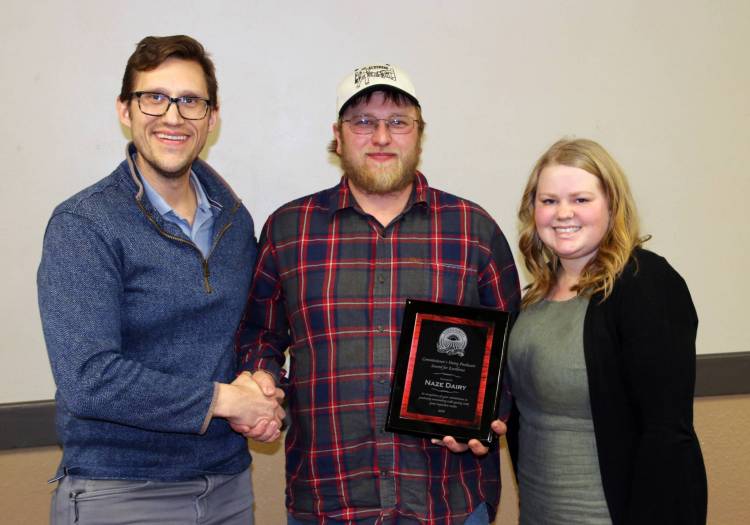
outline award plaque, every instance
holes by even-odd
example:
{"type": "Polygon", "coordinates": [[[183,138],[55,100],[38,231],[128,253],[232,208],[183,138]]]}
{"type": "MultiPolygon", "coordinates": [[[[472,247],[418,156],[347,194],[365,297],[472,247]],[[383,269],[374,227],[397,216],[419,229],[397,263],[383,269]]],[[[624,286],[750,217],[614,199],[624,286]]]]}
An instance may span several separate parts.
{"type": "Polygon", "coordinates": [[[487,445],[495,438],[489,425],[496,417],[511,317],[509,313],[491,309],[443,304],[408,299],[406,303],[385,429],[386,431],[440,438],[449,435],[462,442],[475,438],[487,445]]]}

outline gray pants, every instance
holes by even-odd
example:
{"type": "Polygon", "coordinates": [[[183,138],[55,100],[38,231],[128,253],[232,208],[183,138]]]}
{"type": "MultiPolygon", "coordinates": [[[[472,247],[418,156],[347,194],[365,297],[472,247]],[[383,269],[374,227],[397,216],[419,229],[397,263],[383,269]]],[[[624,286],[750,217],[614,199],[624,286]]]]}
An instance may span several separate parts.
{"type": "Polygon", "coordinates": [[[68,475],[61,479],[53,495],[50,521],[52,525],[105,525],[148,524],[253,525],[253,494],[249,469],[237,475],[206,475],[194,480],[176,482],[87,479],[68,475]]]}

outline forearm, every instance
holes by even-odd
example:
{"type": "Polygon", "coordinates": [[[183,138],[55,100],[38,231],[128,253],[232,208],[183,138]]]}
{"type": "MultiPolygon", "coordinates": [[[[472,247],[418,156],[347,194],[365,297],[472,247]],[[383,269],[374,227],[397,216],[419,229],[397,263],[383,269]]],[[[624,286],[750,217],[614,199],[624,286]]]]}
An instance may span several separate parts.
{"type": "Polygon", "coordinates": [[[285,361],[285,352],[290,343],[289,330],[282,302],[277,299],[263,299],[255,296],[251,293],[244,315],[236,336],[236,349],[240,371],[251,372],[258,370],[263,370],[269,373],[278,382],[282,374],[282,367],[285,361]],[[256,320],[275,320],[266,324],[261,324],[256,320]]]}
{"type": "Polygon", "coordinates": [[[198,433],[205,429],[205,422],[214,398],[214,382],[207,380],[198,380],[193,377],[162,373],[112,353],[106,353],[81,361],[75,358],[51,358],[60,401],[71,414],[80,418],[103,420],[154,431],[171,432],[198,433]]]}
{"type": "Polygon", "coordinates": [[[284,297],[282,280],[277,270],[273,246],[268,237],[269,226],[267,222],[261,237],[259,257],[253,275],[252,285],[241,321],[236,334],[236,349],[240,370],[251,372],[258,370],[268,371],[277,381],[280,377],[281,369],[285,361],[285,352],[291,340],[284,297]]]}

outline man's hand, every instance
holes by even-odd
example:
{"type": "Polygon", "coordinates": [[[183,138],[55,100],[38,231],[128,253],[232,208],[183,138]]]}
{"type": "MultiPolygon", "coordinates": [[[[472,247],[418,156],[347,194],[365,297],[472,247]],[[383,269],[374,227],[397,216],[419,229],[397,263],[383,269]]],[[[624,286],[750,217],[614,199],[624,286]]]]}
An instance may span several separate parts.
{"type": "MultiPolygon", "coordinates": [[[[251,374],[252,380],[258,385],[259,385],[264,394],[268,397],[276,397],[280,404],[284,398],[284,392],[280,389],[276,387],[276,383],[274,377],[269,373],[263,370],[259,370],[251,374]]],[[[245,376],[249,374],[241,374],[245,376]]]]}
{"type": "Polygon", "coordinates": [[[496,420],[491,423],[491,429],[499,436],[505,435],[507,431],[507,427],[505,423],[500,420],[496,420]]]}
{"type": "MultiPolygon", "coordinates": [[[[475,439],[469,440],[468,444],[460,443],[455,440],[452,436],[445,436],[442,440],[438,439],[433,439],[430,441],[434,444],[446,447],[452,452],[457,453],[462,453],[468,450],[470,450],[477,456],[487,455],[489,448],[485,446],[479,441],[475,439]]],[[[500,420],[496,420],[491,423],[492,430],[499,436],[505,434],[507,430],[505,423],[500,420]]]]}
{"type": "Polygon", "coordinates": [[[245,437],[264,442],[274,441],[280,436],[283,420],[285,416],[285,412],[281,406],[284,398],[284,392],[278,388],[272,375],[264,371],[257,371],[251,375],[248,373],[243,373],[232,383],[240,386],[245,385],[249,382],[254,382],[268,399],[275,399],[278,405],[275,412],[275,418],[272,420],[262,418],[254,425],[250,427],[245,426],[241,427],[231,426],[235,431],[242,433],[245,437]]]}
{"type": "MultiPolygon", "coordinates": [[[[259,441],[271,441],[279,437],[282,423],[285,413],[280,404],[284,396],[283,391],[275,387],[263,389],[252,377],[248,372],[240,374],[231,384],[220,384],[218,397],[214,410],[213,416],[226,418],[234,430],[259,441]],[[271,395],[266,395],[266,390],[271,395]]],[[[270,375],[266,374],[272,383],[273,379],[270,375]]]]}

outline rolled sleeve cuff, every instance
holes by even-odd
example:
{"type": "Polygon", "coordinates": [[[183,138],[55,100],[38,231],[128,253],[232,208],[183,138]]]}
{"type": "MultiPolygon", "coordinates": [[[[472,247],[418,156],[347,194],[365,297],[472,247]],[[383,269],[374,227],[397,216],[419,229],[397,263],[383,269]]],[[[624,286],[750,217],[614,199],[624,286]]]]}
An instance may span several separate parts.
{"type": "Polygon", "coordinates": [[[218,398],[219,388],[219,383],[214,381],[214,386],[212,398],[210,405],[203,423],[199,431],[200,436],[201,435],[205,434],[207,430],[210,423],[214,416],[213,415],[216,403],[218,398]]]}

